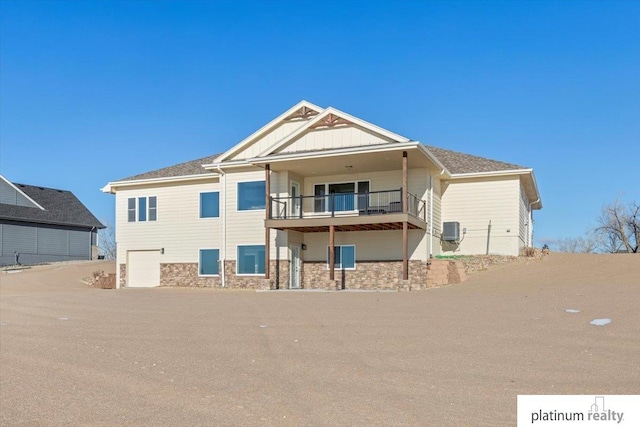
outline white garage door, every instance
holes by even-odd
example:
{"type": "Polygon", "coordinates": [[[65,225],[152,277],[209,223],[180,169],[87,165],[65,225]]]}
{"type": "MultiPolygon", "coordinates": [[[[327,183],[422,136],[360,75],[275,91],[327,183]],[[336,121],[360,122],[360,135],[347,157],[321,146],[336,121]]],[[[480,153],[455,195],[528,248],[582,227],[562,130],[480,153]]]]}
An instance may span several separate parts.
{"type": "Polygon", "coordinates": [[[155,287],[160,285],[160,251],[129,251],[128,255],[127,278],[127,287],[155,287]]]}

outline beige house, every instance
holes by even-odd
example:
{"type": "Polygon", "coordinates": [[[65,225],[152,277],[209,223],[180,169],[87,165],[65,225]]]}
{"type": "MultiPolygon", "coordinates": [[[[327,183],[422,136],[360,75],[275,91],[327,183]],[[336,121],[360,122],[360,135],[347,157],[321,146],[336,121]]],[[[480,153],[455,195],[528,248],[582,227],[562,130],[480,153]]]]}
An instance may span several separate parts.
{"type": "Polygon", "coordinates": [[[435,255],[496,253],[516,256],[521,248],[532,245],[533,222],[532,211],[542,206],[532,169],[428,146],[332,108],[322,108],[303,100],[226,152],[108,183],[102,191],[115,194],[118,285],[135,287],[167,285],[242,288],[395,288],[408,285],[417,290],[426,285],[427,263],[435,255]]]}

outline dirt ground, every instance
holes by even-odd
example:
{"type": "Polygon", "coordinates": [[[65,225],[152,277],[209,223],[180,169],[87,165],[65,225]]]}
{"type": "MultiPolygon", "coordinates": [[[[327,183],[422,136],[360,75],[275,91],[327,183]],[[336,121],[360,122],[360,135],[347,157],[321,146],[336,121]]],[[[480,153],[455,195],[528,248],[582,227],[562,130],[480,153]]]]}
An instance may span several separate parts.
{"type": "Polygon", "coordinates": [[[640,390],[640,255],[574,255],[553,253],[541,261],[502,266],[475,274],[461,285],[408,293],[302,292],[264,292],[169,288],[106,290],[89,288],[81,279],[97,269],[113,271],[112,263],[74,263],[39,267],[12,274],[0,273],[0,425],[247,425],[343,425],[480,426],[515,425],[517,394],[638,394],[640,390]],[[613,322],[605,326],[589,325],[590,320],[609,317],[613,322]]]}

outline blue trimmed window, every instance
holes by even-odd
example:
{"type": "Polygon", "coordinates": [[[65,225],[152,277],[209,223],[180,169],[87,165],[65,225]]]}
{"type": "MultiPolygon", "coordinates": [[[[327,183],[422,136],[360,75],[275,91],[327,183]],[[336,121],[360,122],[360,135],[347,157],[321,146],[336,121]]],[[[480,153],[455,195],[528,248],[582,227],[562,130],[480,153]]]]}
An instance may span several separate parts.
{"type": "Polygon", "coordinates": [[[201,249],[199,257],[199,275],[219,275],[219,249],[201,249]]]}
{"type": "Polygon", "coordinates": [[[250,275],[255,274],[265,274],[265,245],[246,245],[237,247],[237,274],[246,274],[250,275]]]}
{"type": "Polygon", "coordinates": [[[204,193],[200,193],[200,218],[214,218],[219,217],[219,192],[208,192],[204,193]]]}
{"type": "MultiPolygon", "coordinates": [[[[354,270],[356,268],[355,245],[335,245],[334,260],[334,264],[336,269],[354,270]]],[[[327,247],[327,268],[329,268],[330,247],[327,247]]]]}
{"type": "Polygon", "coordinates": [[[241,182],[237,184],[237,210],[240,211],[265,209],[265,181],[254,181],[252,182],[241,182]]]}

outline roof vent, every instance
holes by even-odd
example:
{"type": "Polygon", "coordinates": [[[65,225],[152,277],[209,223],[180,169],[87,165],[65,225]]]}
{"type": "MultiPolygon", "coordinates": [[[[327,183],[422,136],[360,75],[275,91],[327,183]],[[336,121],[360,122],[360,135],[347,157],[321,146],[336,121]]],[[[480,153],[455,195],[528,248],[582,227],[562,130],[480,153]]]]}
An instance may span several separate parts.
{"type": "Polygon", "coordinates": [[[41,190],[44,190],[44,188],[42,187],[37,187],[41,190]]]}

